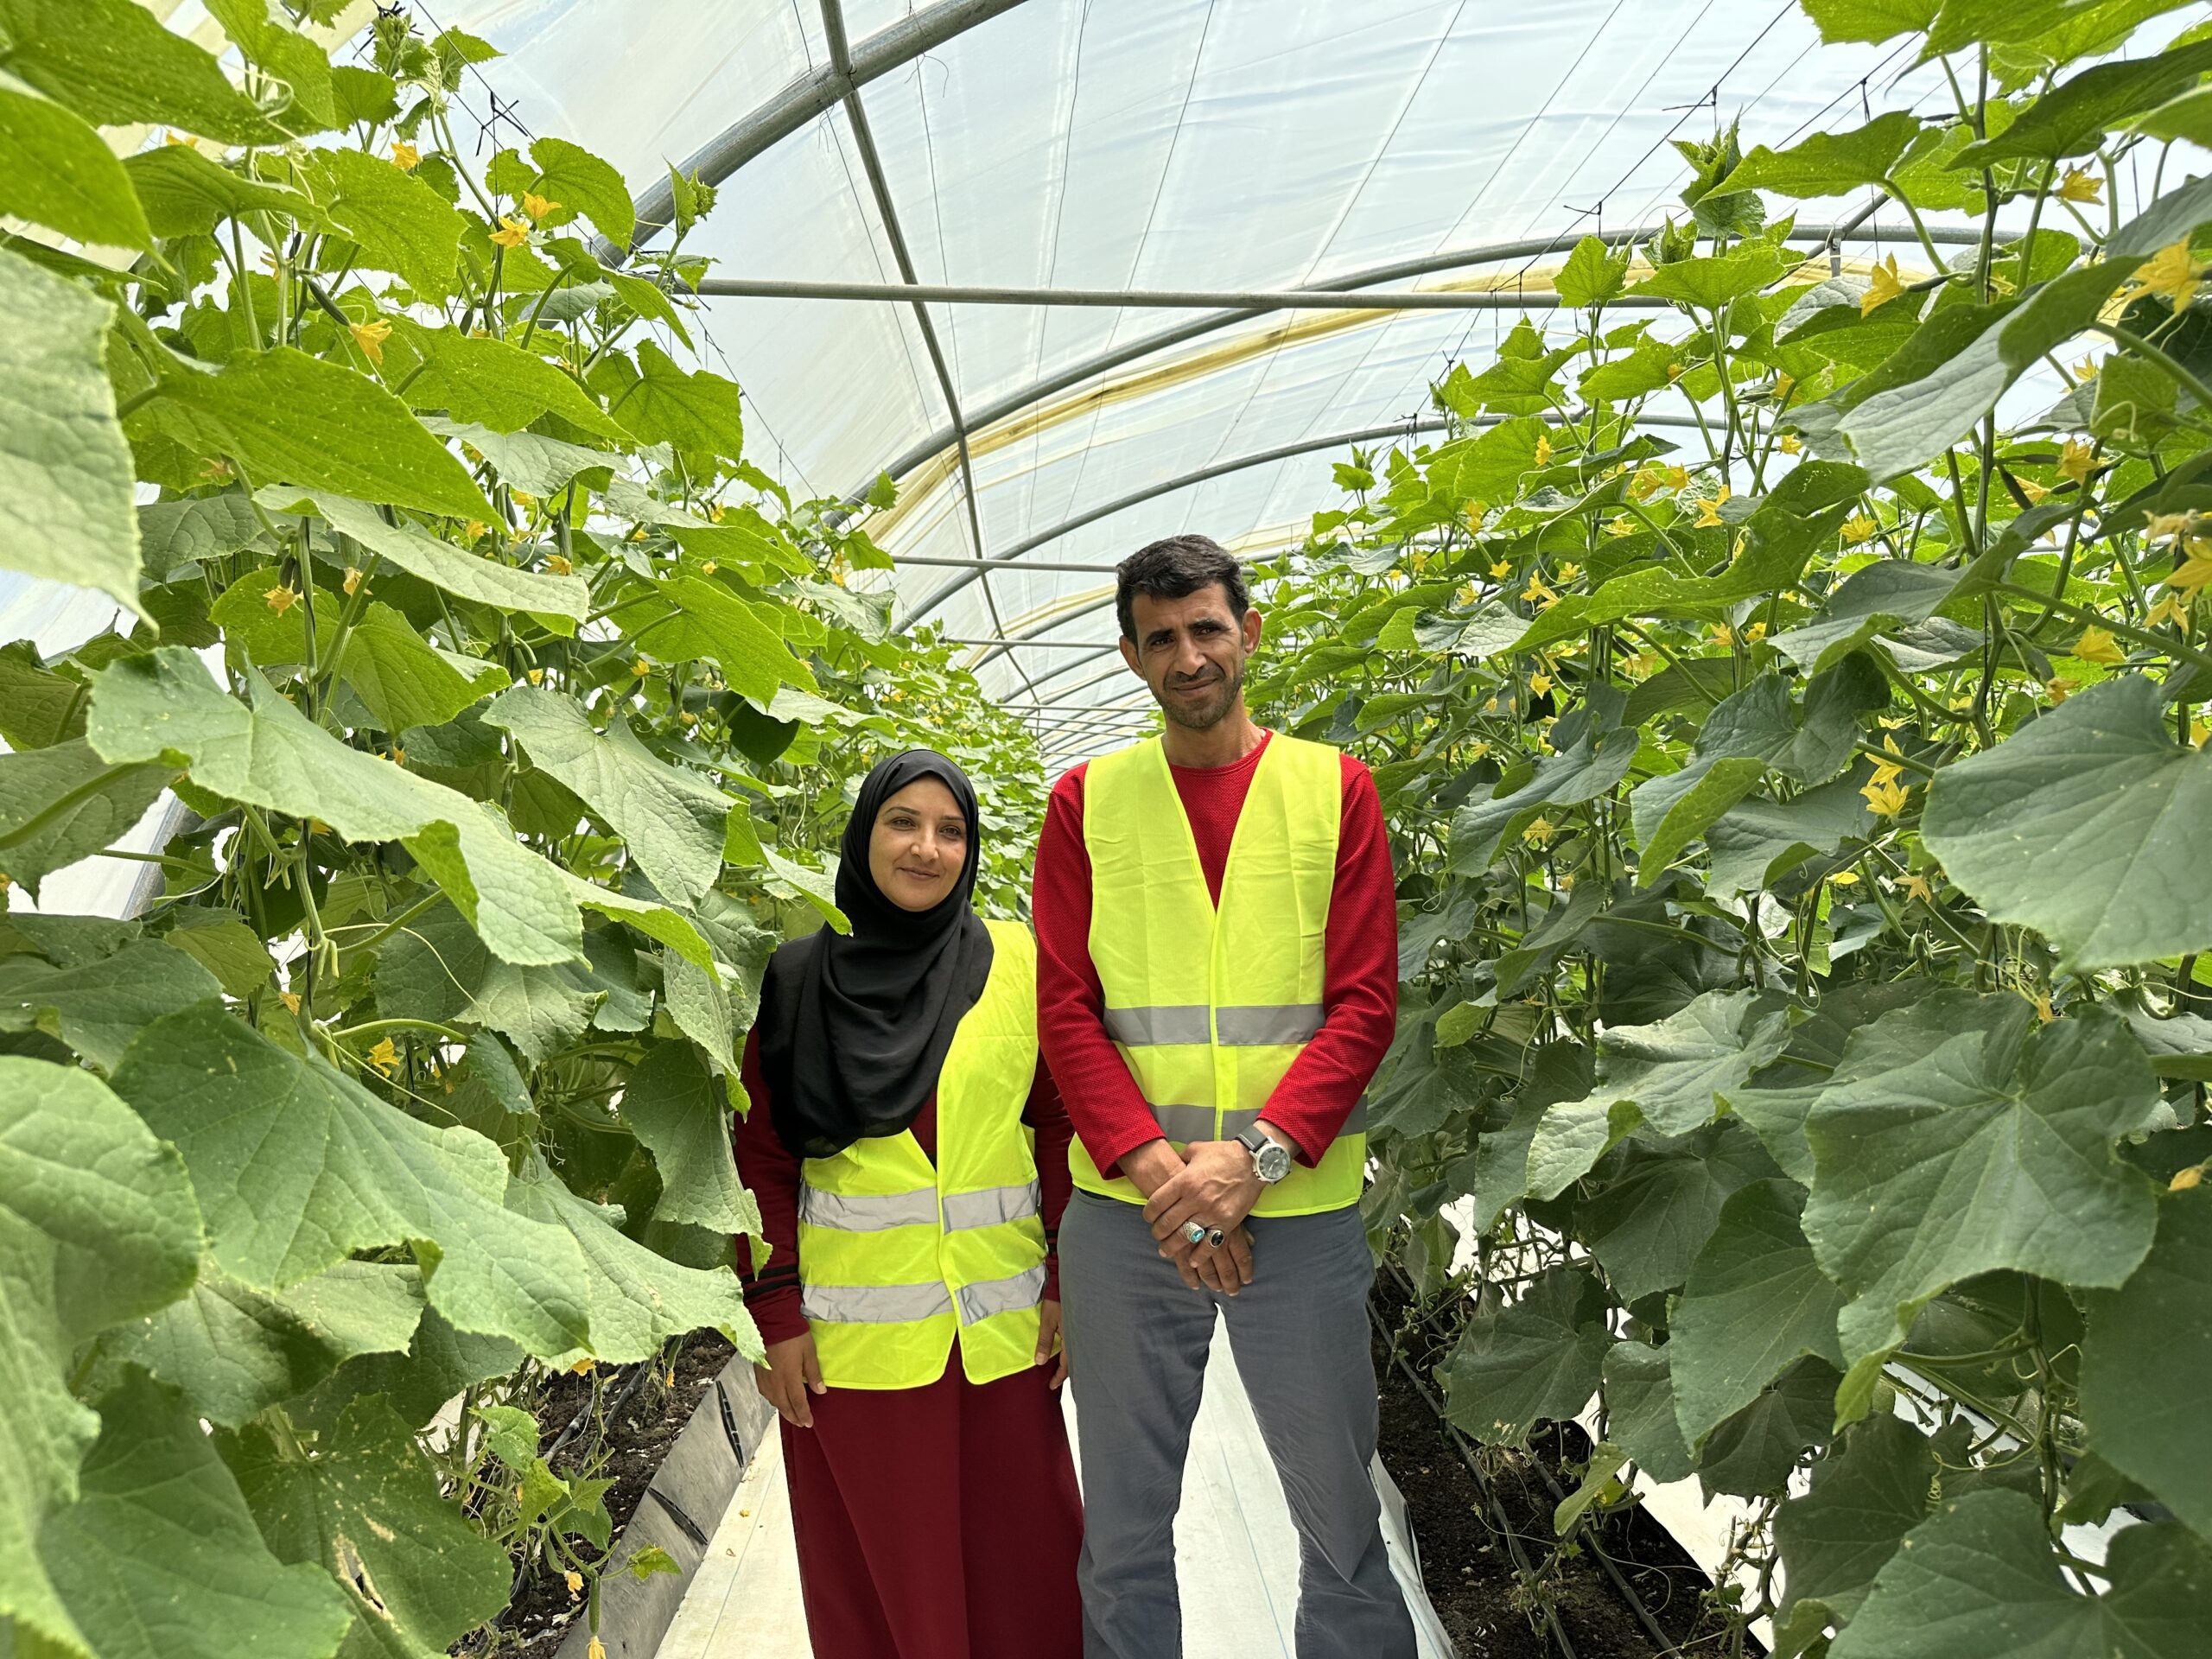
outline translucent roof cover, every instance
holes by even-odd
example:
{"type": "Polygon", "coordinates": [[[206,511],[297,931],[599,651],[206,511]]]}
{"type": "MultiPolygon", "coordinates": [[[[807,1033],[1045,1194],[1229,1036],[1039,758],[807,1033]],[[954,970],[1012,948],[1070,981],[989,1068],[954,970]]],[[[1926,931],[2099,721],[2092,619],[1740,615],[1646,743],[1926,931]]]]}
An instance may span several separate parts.
{"type": "MultiPolygon", "coordinates": [[[[1494,309],[1264,311],[931,304],[943,374],[909,302],[727,296],[709,301],[708,331],[747,393],[757,459],[811,493],[856,493],[889,468],[902,497],[870,530],[898,557],[1013,559],[982,582],[961,567],[903,563],[896,576],[906,615],[975,639],[1020,636],[1038,643],[976,655],[987,686],[1019,702],[1126,700],[1111,661],[1071,647],[1112,639],[1110,588],[1102,567],[1148,539],[1190,529],[1253,552],[1300,541],[1312,512],[1336,499],[1329,463],[1351,437],[1435,419],[1427,389],[1457,355],[1482,359],[1522,315],[1541,327],[1554,310],[1547,277],[1580,235],[1656,225],[1687,176],[1669,137],[1701,138],[1739,119],[1745,148],[1856,125],[1885,110],[1951,107],[1940,65],[1912,68],[1916,35],[1880,46],[1823,45],[1796,0],[1559,0],[1516,6],[1431,0],[440,0],[434,22],[480,32],[507,55],[483,67],[487,83],[535,133],[560,132],[607,155],[642,194],[673,162],[721,179],[717,208],[689,241],[727,278],[885,283],[923,283],[1127,290],[1282,290],[1384,273],[1384,286],[1499,289],[1494,309]],[[975,493],[971,519],[946,382],[965,423],[975,493]]],[[[1910,232],[1895,207],[1865,221],[1842,249],[1854,261],[1910,232]]],[[[1856,215],[1865,199],[1804,205],[1800,226],[1821,227],[1856,215]]],[[[1054,760],[1107,741],[1088,725],[1047,743],[1054,760]]]]}

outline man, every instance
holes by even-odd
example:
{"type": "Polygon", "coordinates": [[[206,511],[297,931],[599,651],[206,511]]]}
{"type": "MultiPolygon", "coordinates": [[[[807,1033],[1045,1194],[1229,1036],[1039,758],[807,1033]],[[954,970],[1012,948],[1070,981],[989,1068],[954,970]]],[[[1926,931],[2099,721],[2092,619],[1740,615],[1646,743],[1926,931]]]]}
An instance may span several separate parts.
{"type": "Polygon", "coordinates": [[[1088,1659],[1161,1659],[1181,1651],[1173,1525],[1215,1319],[1220,1315],[1300,1539],[1300,1659],[1412,1659],[1412,1623],[1389,1566],[1369,1471],[1378,1429],[1365,1300],[1373,1269],[1358,1210],[1365,1156],[1359,1101],[1395,1030],[1396,933],[1394,881],[1380,804],[1365,767],[1332,749],[1261,730],[1246,713],[1243,680],[1263,628],[1236,562],[1209,538],[1185,535],[1146,546],[1117,569],[1121,652],[1166,713],[1163,736],[1077,766],[1052,790],[1033,878],[1040,1042],[1075,1127],[1075,1193],[1058,1234],[1066,1340],[1077,1399],[1087,1528],[1080,1572],[1088,1659]]]}

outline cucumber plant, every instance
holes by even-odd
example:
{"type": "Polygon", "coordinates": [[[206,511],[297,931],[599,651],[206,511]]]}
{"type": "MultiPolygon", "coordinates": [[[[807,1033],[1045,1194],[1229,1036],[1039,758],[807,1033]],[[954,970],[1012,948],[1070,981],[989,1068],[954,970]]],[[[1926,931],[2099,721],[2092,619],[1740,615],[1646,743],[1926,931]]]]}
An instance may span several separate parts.
{"type": "Polygon", "coordinates": [[[1769,149],[1733,133],[1685,145],[1687,216],[1639,250],[1584,239],[1557,270],[1558,314],[1434,385],[1446,438],[1353,454],[1336,467],[1344,499],[1256,583],[1273,645],[1253,683],[1276,722],[1365,754],[1389,811],[1402,885],[1402,1029],[1371,1098],[1373,1235],[1460,1326],[1439,1372],[1450,1417],[1478,1443],[1508,1446],[1597,1402],[1597,1455],[1561,1525],[1634,1482],[1698,1481],[1749,1502],[1726,1602],[1738,1649],[1752,1619],[1770,1619],[1778,1652],[1865,1659],[1992,1659],[2030,1648],[2176,1658],[2197,1650],[2212,1569],[2212,1195],[2201,1182],[2212,1155],[2212,761],[2204,752],[2212,518],[2212,314],[2202,302],[2212,181],[2185,176],[2202,140],[2212,30],[2173,20],[2148,55],[2092,63],[2169,6],[1993,7],[1805,0],[1830,41],[1907,35],[1948,79],[1950,104],[1769,149]],[[1876,191],[1918,248],[1850,269],[1789,248],[1793,202],[1876,191]],[[1969,214],[1979,238],[1947,253],[1925,228],[1937,213],[1969,214]],[[2096,1547],[2070,1526],[2133,1521],[2096,1547]]]}
{"type": "Polygon", "coordinates": [[[523,1573],[557,1573],[596,1618],[598,1573],[668,1565],[609,1548],[603,1479],[540,1441],[533,1407],[563,1370],[659,1376],[671,1344],[709,1328],[758,1354],[729,1255],[759,1224],[729,1152],[730,1082],[768,950],[788,931],[838,917],[824,861],[859,772],[886,748],[948,743],[982,785],[995,833],[985,900],[1009,908],[1042,798],[1034,747],[940,645],[893,635],[886,600],[846,581],[888,563],[844,503],[798,499],[746,458],[739,387],[700,363],[689,236],[713,192],[678,175],[668,237],[650,239],[613,167],[552,137],[476,160],[453,131],[455,96],[488,46],[380,14],[357,62],[328,56],[329,4],[209,0],[245,64],[242,81],[131,0],[0,0],[0,209],[28,229],[0,238],[0,567],[104,594],[117,620],[64,653],[0,644],[0,874],[35,899],[56,872],[113,847],[153,808],[158,881],[153,902],[126,920],[10,907],[0,931],[0,1651],[98,1658],[171,1654],[439,1654],[502,1613],[523,1573]]]}

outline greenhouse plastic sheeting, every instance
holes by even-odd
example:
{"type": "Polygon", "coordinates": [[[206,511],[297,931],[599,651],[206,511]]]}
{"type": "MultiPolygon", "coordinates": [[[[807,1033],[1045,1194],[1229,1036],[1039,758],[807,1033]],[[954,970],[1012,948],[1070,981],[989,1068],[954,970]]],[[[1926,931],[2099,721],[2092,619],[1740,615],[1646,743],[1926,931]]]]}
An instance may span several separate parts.
{"type": "MultiPolygon", "coordinates": [[[[1885,109],[1948,107],[1939,67],[1912,68],[1910,45],[1824,47],[1795,0],[1564,0],[1517,8],[1457,0],[1019,0],[1009,6],[945,0],[985,19],[865,83],[857,93],[919,282],[1062,288],[1269,290],[1324,283],[1391,262],[1534,237],[1558,250],[1434,274],[1416,284],[1517,288],[1540,325],[1552,312],[1546,276],[1581,233],[1656,224],[1686,176],[1669,137],[1700,138],[1740,118],[1745,146],[1855,125],[1885,109]]],[[[1427,386],[1459,353],[1481,359],[1522,311],[1279,311],[1221,327],[1033,400],[1024,390],[1201,314],[1166,309],[932,306],[963,414],[1007,410],[970,437],[981,549],[975,546],[945,401],[911,305],[875,301],[713,298],[702,321],[748,396],[754,454],[799,493],[849,495],[905,456],[900,503],[871,528],[893,555],[990,558],[1103,505],[1239,456],[1431,416],[1427,386]]],[[[437,0],[426,16],[481,33],[503,52],[461,97],[484,119],[493,92],[527,131],[569,136],[611,156],[640,193],[832,63],[822,0],[437,0]]],[[[900,276],[848,110],[834,99],[722,181],[717,208],[687,243],[731,277],[896,283],[900,276]]],[[[1033,559],[1106,563],[1154,537],[1198,529],[1248,552],[1296,543],[1314,509],[1335,500],[1331,446],[1162,493],[1034,547],[1033,559]]],[[[1109,640],[1102,575],[1021,569],[1020,561],[931,605],[966,571],[907,565],[896,576],[906,613],[963,636],[1109,640]]],[[[1060,669],[1052,696],[1109,698],[1122,690],[1063,649],[1026,648],[983,664],[986,685],[1019,702],[1027,677],[1060,669]]],[[[899,0],[849,0],[841,15],[854,59],[916,11],[899,0]]],[[[1845,220],[1862,201],[1806,204],[1804,223],[1845,220]]],[[[1843,251],[1860,261],[1877,247],[1864,233],[1843,251]]],[[[1868,228],[1903,229],[1895,208],[1868,228]]]]}

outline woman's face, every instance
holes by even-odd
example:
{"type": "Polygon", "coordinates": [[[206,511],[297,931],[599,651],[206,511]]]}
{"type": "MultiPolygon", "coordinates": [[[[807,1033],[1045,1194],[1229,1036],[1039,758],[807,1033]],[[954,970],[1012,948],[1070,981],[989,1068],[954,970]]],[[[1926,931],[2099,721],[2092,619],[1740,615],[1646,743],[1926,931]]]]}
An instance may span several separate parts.
{"type": "Polygon", "coordinates": [[[869,868],[877,887],[903,909],[918,912],[932,908],[953,891],[969,855],[967,822],[950,789],[940,779],[924,777],[905,786],[885,801],[872,828],[869,843],[869,868]]]}

